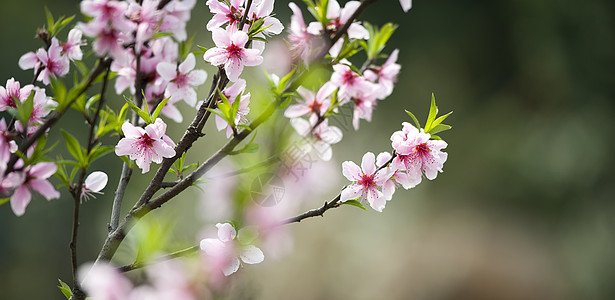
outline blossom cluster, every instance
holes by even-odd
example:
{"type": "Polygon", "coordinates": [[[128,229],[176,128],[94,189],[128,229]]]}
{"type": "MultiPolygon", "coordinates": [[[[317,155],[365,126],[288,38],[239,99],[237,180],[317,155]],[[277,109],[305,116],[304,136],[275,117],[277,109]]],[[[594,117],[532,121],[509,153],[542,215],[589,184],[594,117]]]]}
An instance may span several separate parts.
{"type": "Polygon", "coordinates": [[[340,198],[342,202],[359,198],[365,199],[374,210],[382,212],[387,201],[391,200],[397,186],[401,186],[405,189],[409,189],[418,185],[422,180],[423,175],[430,180],[436,179],[438,172],[442,172],[443,165],[449,155],[441,150],[448,146],[444,140],[430,139],[431,135],[422,129],[418,129],[409,123],[404,121],[402,130],[394,132],[391,138],[394,156],[387,152],[380,153],[377,157],[369,151],[362,157],[361,168],[351,161],[342,162],[343,176],[354,183],[347,186],[342,192],[340,198]]]}

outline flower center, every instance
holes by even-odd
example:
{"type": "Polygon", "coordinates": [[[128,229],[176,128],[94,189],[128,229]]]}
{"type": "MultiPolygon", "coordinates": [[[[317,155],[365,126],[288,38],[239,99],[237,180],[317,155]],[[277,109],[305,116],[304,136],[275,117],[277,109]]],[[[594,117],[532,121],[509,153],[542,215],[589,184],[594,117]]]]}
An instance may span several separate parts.
{"type": "Polygon", "coordinates": [[[316,101],[315,102],[314,101],[309,107],[314,114],[320,115],[320,112],[322,104],[316,101]]]}
{"type": "Polygon", "coordinates": [[[418,145],[417,145],[414,150],[414,151],[418,156],[423,157],[429,154],[431,151],[427,145],[425,144],[427,143],[423,143],[418,145]]]}
{"type": "Polygon", "coordinates": [[[355,81],[356,75],[352,70],[349,70],[345,72],[343,76],[343,82],[348,85],[353,85],[355,81]]]}
{"type": "Polygon", "coordinates": [[[186,85],[187,83],[187,74],[182,74],[182,73],[178,71],[176,77],[173,81],[179,86],[181,87],[186,85]]]}
{"type": "Polygon", "coordinates": [[[144,135],[139,138],[140,144],[141,147],[145,148],[145,147],[149,148],[153,148],[153,145],[154,139],[152,139],[146,132],[144,135]]]}
{"type": "Polygon", "coordinates": [[[364,189],[375,188],[377,187],[377,185],[374,180],[374,174],[370,175],[363,174],[358,182],[359,185],[363,186],[364,189]]]}
{"type": "Polygon", "coordinates": [[[234,44],[232,44],[226,48],[227,52],[229,57],[240,57],[240,56],[242,52],[242,48],[234,44]]]}

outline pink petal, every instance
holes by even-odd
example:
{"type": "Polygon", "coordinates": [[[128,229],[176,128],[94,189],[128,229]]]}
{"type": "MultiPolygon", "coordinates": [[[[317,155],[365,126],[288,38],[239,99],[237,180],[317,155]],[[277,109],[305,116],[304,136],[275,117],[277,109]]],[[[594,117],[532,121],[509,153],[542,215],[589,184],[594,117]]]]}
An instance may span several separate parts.
{"type": "Polygon", "coordinates": [[[223,274],[226,276],[228,276],[234,273],[239,269],[240,263],[239,259],[235,257],[236,258],[232,258],[229,264],[223,268],[223,274]]]}
{"type": "Polygon", "coordinates": [[[125,137],[130,138],[140,138],[145,132],[142,128],[136,127],[130,123],[129,122],[125,122],[122,126],[122,131],[125,137]]]}
{"type": "Polygon", "coordinates": [[[412,7],[412,3],[411,0],[400,0],[400,3],[404,12],[408,12],[411,8],[412,7]]]}
{"type": "Polygon", "coordinates": [[[51,176],[56,172],[57,168],[56,164],[51,162],[41,162],[31,167],[29,174],[31,176],[38,179],[45,179],[51,176]]]}
{"type": "Polygon", "coordinates": [[[23,184],[16,189],[11,197],[10,204],[11,202],[11,207],[16,216],[22,216],[25,212],[26,208],[30,202],[31,198],[31,194],[29,190],[23,184]]]}
{"type": "Polygon", "coordinates": [[[242,57],[242,58],[244,65],[249,66],[255,66],[259,65],[263,62],[263,58],[260,54],[260,51],[257,49],[245,49],[244,52],[244,57],[242,57]]]}
{"type": "Polygon", "coordinates": [[[200,241],[200,247],[207,255],[214,256],[218,256],[223,254],[224,250],[225,247],[223,242],[218,239],[208,238],[200,241]]]}
{"type": "Polygon", "coordinates": [[[361,197],[363,190],[362,186],[361,186],[357,184],[354,184],[347,187],[341,192],[340,199],[341,202],[344,202],[348,200],[353,200],[358,198],[361,197]]]}
{"type": "Polygon", "coordinates": [[[244,247],[241,252],[240,257],[243,262],[249,264],[256,264],[261,263],[264,259],[264,255],[262,251],[258,248],[252,245],[247,245],[249,246],[244,247]]]}
{"type": "Polygon", "coordinates": [[[29,52],[20,57],[18,65],[23,70],[32,69],[36,67],[36,66],[39,62],[39,60],[37,56],[34,52],[29,52]]]}
{"type": "Polygon", "coordinates": [[[311,109],[307,106],[299,104],[294,104],[296,105],[290,105],[286,110],[283,115],[288,118],[296,118],[307,114],[311,112],[311,109]]]}
{"type": "Polygon", "coordinates": [[[360,180],[363,174],[360,168],[354,162],[350,161],[346,161],[342,163],[343,174],[348,180],[352,181],[356,181],[360,180]]]}
{"type": "Polygon", "coordinates": [[[378,167],[382,166],[390,160],[392,156],[389,152],[382,152],[377,156],[376,160],[376,164],[378,167]]]}
{"type": "Polygon", "coordinates": [[[225,48],[231,45],[231,41],[230,37],[227,33],[226,30],[220,28],[216,28],[212,30],[212,38],[216,46],[220,48],[225,48]]]}
{"type": "Polygon", "coordinates": [[[325,131],[321,132],[320,137],[323,141],[329,144],[335,144],[342,140],[343,136],[343,134],[341,130],[337,127],[333,126],[329,126],[325,131]]]}
{"type": "Polygon", "coordinates": [[[229,59],[228,55],[226,50],[221,48],[211,48],[206,51],[203,56],[203,59],[208,62],[215,66],[219,66],[226,63],[229,59]]]}
{"type": "Polygon", "coordinates": [[[178,68],[179,70],[182,74],[186,74],[195,68],[195,57],[193,53],[189,53],[185,60],[180,64],[178,68]]]}
{"type": "Polygon", "coordinates": [[[232,43],[237,46],[241,48],[243,48],[247,42],[249,38],[247,34],[245,32],[241,31],[235,31],[230,37],[232,43]]]}
{"type": "Polygon", "coordinates": [[[187,79],[188,84],[195,87],[201,85],[205,82],[207,78],[207,74],[206,71],[202,70],[194,70],[188,74],[187,79]]]}
{"type": "Polygon", "coordinates": [[[376,170],[375,165],[375,157],[374,153],[370,152],[366,152],[368,153],[365,153],[362,159],[361,167],[363,171],[364,174],[368,175],[368,176],[373,174],[376,170]]]}
{"type": "Polygon", "coordinates": [[[383,209],[384,209],[386,204],[386,200],[383,194],[379,191],[375,189],[371,189],[367,191],[367,193],[366,198],[371,207],[375,210],[381,213],[383,209]]]}
{"type": "Polygon", "coordinates": [[[232,225],[228,223],[219,223],[215,225],[218,229],[218,237],[220,241],[224,242],[228,242],[233,240],[236,236],[236,231],[232,225]]]}
{"type": "Polygon", "coordinates": [[[234,82],[238,80],[243,70],[243,65],[240,59],[236,58],[230,58],[225,64],[224,68],[227,74],[230,81],[234,82]]]}
{"type": "Polygon", "coordinates": [[[52,184],[49,181],[45,180],[31,180],[29,183],[32,189],[36,191],[48,200],[60,198],[60,192],[56,191],[52,184]]]}
{"type": "Polygon", "coordinates": [[[156,69],[158,73],[165,81],[169,82],[173,80],[177,77],[177,74],[176,65],[171,63],[165,62],[160,62],[156,67],[156,69]]]}
{"type": "Polygon", "coordinates": [[[108,177],[106,173],[100,171],[96,171],[89,174],[85,180],[84,184],[87,189],[93,192],[98,192],[102,190],[106,185],[108,181],[108,177]]]}

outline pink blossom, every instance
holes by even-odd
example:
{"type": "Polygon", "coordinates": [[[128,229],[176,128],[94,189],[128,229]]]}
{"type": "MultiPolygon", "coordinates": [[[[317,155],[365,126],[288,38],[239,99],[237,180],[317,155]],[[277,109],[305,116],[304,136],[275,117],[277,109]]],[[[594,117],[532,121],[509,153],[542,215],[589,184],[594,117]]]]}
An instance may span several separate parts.
{"type": "Polygon", "coordinates": [[[32,90],[34,86],[30,84],[26,85],[22,88],[20,87],[20,83],[12,78],[6,81],[6,87],[0,86],[0,111],[5,111],[8,107],[16,108],[15,99],[23,103],[29,97],[32,90]]]}
{"type": "MultiPolygon", "coordinates": [[[[34,90],[35,93],[33,99],[33,109],[28,122],[28,134],[38,129],[39,125],[43,123],[45,117],[57,106],[57,102],[53,101],[52,98],[47,96],[45,89],[35,87],[34,90]]],[[[21,131],[25,130],[22,124],[18,121],[16,123],[16,128],[21,131]]]]}
{"type": "Polygon", "coordinates": [[[180,1],[176,0],[168,3],[163,9],[164,13],[164,17],[160,26],[160,30],[163,31],[173,33],[173,37],[179,41],[184,41],[187,39],[186,24],[190,19],[190,14],[196,3],[196,0],[186,0],[180,1]]]}
{"type": "Polygon", "coordinates": [[[333,66],[334,72],[331,77],[330,82],[339,88],[338,96],[340,97],[341,101],[346,101],[355,96],[362,93],[365,94],[374,92],[377,88],[374,84],[368,81],[362,76],[356,73],[348,66],[349,62],[343,60],[342,63],[333,66]]]}
{"type": "Polygon", "coordinates": [[[2,179],[7,166],[8,161],[10,160],[10,154],[17,150],[17,145],[14,140],[15,135],[13,133],[9,132],[7,126],[6,122],[3,117],[0,121],[0,179],[2,179]]]}
{"type": "Polygon", "coordinates": [[[332,159],[332,150],[331,145],[339,142],[342,140],[343,134],[339,128],[335,126],[329,126],[327,120],[322,121],[321,123],[312,130],[318,119],[317,117],[313,116],[310,121],[300,118],[291,119],[290,123],[300,135],[305,136],[311,133],[313,140],[309,141],[319,157],[325,161],[332,159]]]}
{"type": "MultiPolygon", "coordinates": [[[[263,24],[261,28],[265,29],[254,37],[264,38],[273,35],[278,35],[283,31],[284,27],[280,21],[272,15],[274,7],[274,0],[260,0],[262,1],[257,1],[251,6],[249,11],[248,16],[251,22],[253,23],[259,20],[263,20],[263,24]]],[[[258,49],[262,52],[265,48],[266,42],[258,40],[252,40],[253,48],[258,49]]],[[[249,29],[249,25],[245,24],[244,30],[249,29]]]]}
{"type": "Polygon", "coordinates": [[[144,43],[151,38],[158,29],[163,17],[162,12],[157,9],[159,2],[158,0],[144,0],[137,2],[130,2],[128,9],[126,13],[129,19],[133,21],[137,26],[135,37],[135,49],[137,53],[141,51],[144,43]]]}
{"type": "Polygon", "coordinates": [[[373,209],[377,211],[382,212],[386,204],[386,199],[383,193],[379,190],[383,185],[391,176],[393,172],[391,169],[385,168],[377,170],[375,163],[375,156],[372,152],[367,152],[362,159],[361,167],[357,166],[353,161],[346,161],[342,163],[343,175],[349,180],[355,182],[344,189],[341,193],[340,201],[344,202],[348,200],[364,197],[373,209]]]}
{"type": "Polygon", "coordinates": [[[67,56],[62,55],[62,48],[59,44],[58,40],[54,37],[48,50],[42,48],[38,49],[35,55],[31,52],[25,54],[20,58],[19,63],[20,68],[25,69],[34,69],[35,74],[42,68],[42,70],[37,78],[38,81],[42,81],[47,86],[50,82],[50,77],[61,77],[67,74],[69,70],[69,60],[67,56]]]}
{"type": "Polygon", "coordinates": [[[191,106],[195,105],[197,101],[196,87],[204,83],[207,77],[207,73],[203,70],[194,70],[195,64],[195,58],[193,53],[189,53],[186,59],[178,67],[174,64],[166,62],[159,63],[156,68],[158,73],[168,84],[165,91],[165,97],[171,97],[172,100],[183,100],[191,106]]]}
{"type": "Polygon", "coordinates": [[[400,0],[400,3],[404,12],[408,12],[411,9],[412,5],[412,0],[400,0]]]}
{"type": "MultiPolygon", "coordinates": [[[[247,124],[248,121],[246,116],[250,111],[249,105],[250,103],[250,93],[243,94],[246,86],[246,81],[243,79],[238,79],[236,83],[231,86],[224,89],[221,93],[228,99],[231,106],[238,97],[240,102],[233,126],[236,126],[240,124],[247,124]]],[[[226,128],[226,135],[228,139],[233,133],[232,126],[225,121],[222,117],[216,115],[216,126],[219,132],[220,131],[226,128]]]]}
{"type": "Polygon", "coordinates": [[[120,31],[128,32],[134,29],[134,25],[130,21],[126,19],[125,14],[128,8],[128,3],[123,1],[103,0],[85,0],[80,3],[81,11],[84,14],[93,18],[92,23],[98,23],[97,27],[106,27],[107,25],[112,26],[113,29],[120,31]]]}
{"type": "Polygon", "coordinates": [[[424,132],[422,128],[420,131],[409,123],[404,121],[402,130],[394,133],[391,137],[392,145],[397,154],[392,163],[393,168],[405,170],[411,177],[413,182],[420,183],[423,172],[429,180],[435,179],[438,172],[442,172],[443,164],[447,159],[447,153],[440,151],[447,147],[447,143],[441,140],[430,140],[430,134],[424,132]]]}
{"type": "Polygon", "coordinates": [[[61,44],[62,48],[62,53],[68,56],[72,60],[81,60],[83,55],[80,47],[85,43],[82,40],[82,31],[74,27],[69,33],[67,42],[61,44]]]}
{"type": "Polygon", "coordinates": [[[371,122],[372,114],[376,106],[377,102],[376,95],[377,97],[377,90],[365,91],[361,90],[357,90],[352,98],[351,98],[354,103],[353,118],[353,128],[358,131],[359,127],[359,123],[360,119],[364,119],[369,122],[371,122]]]}
{"type": "Polygon", "coordinates": [[[302,13],[299,7],[294,3],[290,1],[289,6],[293,12],[293,15],[291,16],[290,31],[288,37],[290,44],[290,49],[294,54],[302,59],[306,63],[308,63],[311,50],[313,49],[312,42],[316,36],[308,32],[305,23],[302,13]]]}
{"type": "Polygon", "coordinates": [[[240,265],[240,260],[248,264],[258,264],[264,260],[264,254],[260,249],[251,244],[252,241],[244,241],[242,237],[243,235],[243,229],[239,231],[239,236],[231,224],[227,223],[219,223],[215,225],[218,229],[218,238],[207,238],[200,241],[200,248],[211,258],[215,268],[216,266],[226,277],[237,271],[240,265]],[[236,237],[239,242],[237,244],[236,237]]]}
{"type": "Polygon", "coordinates": [[[166,129],[166,124],[159,118],[153,124],[149,124],[144,128],[137,127],[126,121],[122,126],[122,130],[125,137],[119,141],[115,149],[115,152],[117,156],[128,155],[131,160],[136,160],[136,164],[142,169],[142,173],[148,172],[150,167],[151,162],[161,163],[163,158],[169,158],[175,156],[174,143],[165,133],[166,129]]]}
{"type": "Polygon", "coordinates": [[[389,96],[392,92],[401,68],[401,66],[396,63],[398,56],[399,50],[395,49],[383,65],[373,70],[371,69],[366,70],[364,74],[365,78],[373,82],[377,82],[380,89],[378,99],[384,99],[389,96]]]}
{"type": "Polygon", "coordinates": [[[303,87],[300,87],[296,90],[303,100],[298,104],[290,105],[284,113],[285,117],[292,118],[296,118],[308,114],[313,114],[321,118],[327,112],[331,105],[331,101],[330,97],[336,89],[334,85],[328,82],[319,89],[316,95],[303,87]]]}
{"type": "Polygon", "coordinates": [[[34,165],[26,166],[22,171],[16,172],[12,172],[6,176],[3,185],[14,190],[10,200],[12,210],[18,217],[24,214],[27,207],[31,200],[31,190],[36,191],[48,200],[60,197],[60,194],[47,179],[55,173],[58,167],[53,163],[49,162],[42,162],[34,165]]]}
{"type": "Polygon", "coordinates": [[[84,200],[88,200],[96,197],[92,194],[102,194],[101,190],[105,187],[108,181],[108,177],[106,173],[99,171],[95,171],[86,177],[84,184],[82,188],[82,192],[80,197],[82,202],[84,200]]]}
{"type": "Polygon", "coordinates": [[[78,276],[83,288],[87,293],[89,297],[101,300],[123,300],[128,299],[133,289],[132,283],[114,266],[105,262],[101,262],[96,264],[87,264],[80,267],[78,271],[78,276]]]}
{"type": "MultiPolygon", "coordinates": [[[[122,61],[126,59],[126,55],[129,51],[124,48],[124,43],[128,43],[132,41],[132,37],[127,33],[131,31],[123,31],[117,28],[117,26],[110,26],[116,23],[96,22],[94,20],[86,24],[80,23],[80,28],[86,36],[93,37],[94,41],[92,44],[92,48],[95,54],[102,57],[108,54],[116,60],[122,61]]],[[[126,23],[131,25],[134,23],[128,22],[126,23]]]]}
{"type": "Polygon", "coordinates": [[[211,13],[215,14],[212,18],[207,25],[207,30],[212,31],[217,28],[219,28],[223,25],[228,22],[230,27],[232,27],[238,23],[241,19],[243,15],[244,8],[242,7],[245,0],[235,0],[225,1],[213,0],[209,0],[205,3],[209,8],[211,13]]]}
{"type": "Polygon", "coordinates": [[[385,181],[382,187],[382,191],[384,196],[386,200],[391,200],[397,186],[400,185],[407,190],[416,186],[421,181],[416,181],[416,178],[413,178],[406,173],[401,170],[394,168],[390,166],[386,167],[385,165],[391,160],[392,156],[389,152],[383,152],[378,155],[376,159],[376,163],[377,167],[384,167],[388,168],[393,171],[393,173],[390,178],[385,181]]]}
{"type": "Polygon", "coordinates": [[[243,48],[249,39],[247,34],[243,31],[239,31],[233,26],[229,26],[226,30],[218,28],[213,29],[212,33],[214,42],[216,47],[207,50],[204,55],[204,60],[209,62],[215,66],[219,66],[223,65],[229,80],[233,82],[237,81],[245,66],[256,66],[261,64],[263,60],[259,50],[255,49],[249,49],[243,48]]]}

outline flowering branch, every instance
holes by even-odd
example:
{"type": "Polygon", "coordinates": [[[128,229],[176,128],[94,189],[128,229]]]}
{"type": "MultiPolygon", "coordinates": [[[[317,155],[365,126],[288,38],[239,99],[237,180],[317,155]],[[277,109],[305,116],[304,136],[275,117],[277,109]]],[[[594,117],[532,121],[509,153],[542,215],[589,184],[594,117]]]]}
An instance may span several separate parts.
{"type": "MultiPolygon", "coordinates": [[[[92,72],[83,88],[71,99],[67,103],[62,110],[55,111],[34,133],[27,138],[23,140],[18,149],[20,152],[25,153],[29,147],[33,145],[46,131],[48,129],[60,119],[64,114],[79,97],[89,89],[96,78],[111,65],[111,59],[108,58],[104,59],[100,59],[96,68],[92,72]]],[[[19,158],[16,154],[11,156],[6,169],[5,174],[7,174],[14,170],[14,166],[19,158]]]]}

